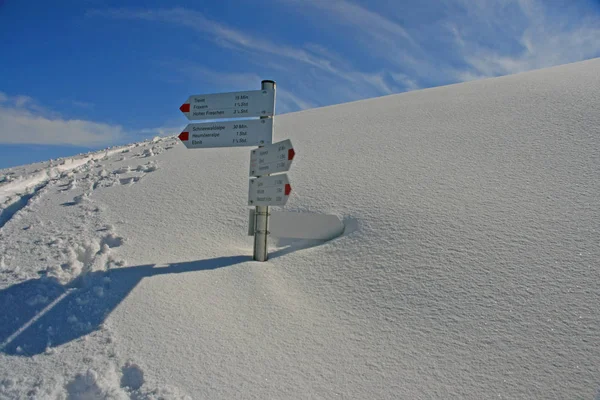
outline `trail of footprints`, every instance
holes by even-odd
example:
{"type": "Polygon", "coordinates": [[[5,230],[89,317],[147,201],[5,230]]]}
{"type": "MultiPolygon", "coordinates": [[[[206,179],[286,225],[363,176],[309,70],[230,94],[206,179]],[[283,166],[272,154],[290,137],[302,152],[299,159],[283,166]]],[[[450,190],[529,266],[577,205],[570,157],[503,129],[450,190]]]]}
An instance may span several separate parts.
{"type": "Polygon", "coordinates": [[[59,160],[50,160],[47,166],[33,170],[25,166],[6,170],[0,177],[0,188],[5,190],[16,182],[17,186],[23,181],[32,181],[34,185],[25,188],[21,191],[0,197],[3,201],[0,205],[0,229],[22,211],[26,212],[28,205],[36,202],[48,191],[48,187],[58,187],[60,192],[70,192],[78,189],[84,192],[74,196],[71,202],[64,205],[76,205],[98,188],[111,187],[117,185],[131,185],[139,182],[149,173],[156,171],[158,167],[157,162],[148,159],[174,147],[177,142],[176,138],[170,138],[155,138],[150,141],[136,144],[120,150],[115,149],[84,156],[59,160]],[[105,166],[110,165],[112,169],[105,166]]]}
{"type": "MultiPolygon", "coordinates": [[[[109,169],[103,159],[98,162],[92,161],[84,166],[81,170],[76,170],[66,176],[70,180],[62,185],[64,191],[72,190],[79,185],[84,185],[85,191],[84,195],[89,195],[91,191],[101,188],[111,187],[117,185],[129,185],[138,183],[148,174],[157,170],[158,166],[156,161],[146,161],[144,160],[159,154],[165,150],[162,146],[155,145],[151,147],[143,149],[142,152],[131,156],[130,159],[139,159],[137,164],[122,165],[115,169],[109,169]]],[[[127,156],[131,149],[125,149],[113,164],[118,164],[128,160],[127,156]]],[[[75,198],[73,202],[78,205],[79,199],[75,198]]]]}
{"type": "MultiPolygon", "coordinates": [[[[90,361],[90,368],[85,372],[79,372],[63,382],[47,382],[52,387],[38,388],[42,391],[51,389],[70,398],[95,398],[98,393],[111,393],[120,398],[155,398],[155,394],[160,392],[171,398],[189,398],[174,389],[167,387],[147,387],[143,369],[129,361],[124,363],[112,343],[113,337],[105,323],[97,327],[86,319],[94,310],[111,296],[111,269],[124,267],[127,263],[112,252],[127,240],[117,235],[115,226],[107,222],[102,212],[104,206],[94,201],[93,191],[118,185],[133,185],[139,183],[148,174],[158,170],[158,163],[151,158],[175,146],[176,140],[163,139],[137,145],[102,158],[95,157],[80,166],[53,176],[49,173],[50,178],[20,197],[25,199],[5,222],[12,222],[4,232],[0,227],[0,237],[21,231],[18,235],[0,245],[0,284],[35,278],[36,270],[40,288],[48,282],[45,277],[55,279],[74,295],[69,301],[68,314],[65,321],[53,321],[59,327],[65,322],[74,331],[92,335],[100,340],[106,340],[105,350],[109,356],[105,362],[90,361]],[[36,208],[45,206],[39,203],[50,200],[68,200],[60,205],[70,208],[59,218],[46,218],[36,208]],[[33,263],[24,267],[23,260],[33,263]]],[[[36,310],[46,307],[52,300],[43,290],[33,290],[24,301],[25,305],[36,310]]],[[[40,385],[14,380],[12,384],[15,394],[23,394],[23,387],[35,387],[40,385]]],[[[51,339],[55,328],[52,324],[42,334],[51,339]]],[[[50,355],[57,351],[50,341],[45,354],[50,355]]],[[[4,178],[4,183],[9,182],[12,178],[4,178]]],[[[8,377],[4,382],[11,383],[8,377]]]]}
{"type": "Polygon", "coordinates": [[[80,227],[95,226],[96,233],[93,238],[74,244],[68,244],[67,249],[66,260],[60,264],[60,268],[55,267],[49,273],[65,281],[69,275],[71,278],[83,276],[95,271],[107,270],[112,267],[124,265],[124,261],[115,259],[111,254],[110,249],[121,246],[125,240],[115,235],[113,225],[102,224],[100,216],[101,207],[95,204],[93,200],[93,192],[99,189],[111,187],[117,185],[131,185],[139,183],[146,175],[157,170],[158,166],[156,161],[148,159],[166,150],[162,145],[162,141],[167,141],[167,149],[171,148],[174,140],[162,139],[156,139],[149,143],[144,143],[125,149],[111,157],[106,157],[97,161],[92,160],[84,165],[63,175],[58,183],[58,190],[62,192],[80,192],[69,202],[62,203],[66,206],[78,206],[81,213],[78,217],[80,227]],[[138,162],[131,164],[131,159],[138,162]]]}
{"type": "MultiPolygon", "coordinates": [[[[85,164],[61,173],[29,191],[27,199],[2,225],[10,221],[17,222],[25,216],[34,217],[26,219],[37,221],[21,228],[36,236],[34,243],[16,240],[8,246],[4,246],[0,255],[0,272],[18,277],[22,275],[17,266],[11,266],[13,258],[18,259],[18,252],[30,251],[37,255],[39,274],[56,277],[63,285],[95,271],[106,271],[113,267],[123,266],[126,262],[116,259],[111,253],[111,249],[123,245],[124,239],[116,236],[113,226],[105,223],[101,215],[102,206],[93,201],[93,191],[118,185],[133,185],[139,183],[148,174],[158,170],[158,163],[151,158],[174,147],[177,140],[173,138],[155,138],[154,140],[134,145],[119,151],[106,152],[106,156],[93,156],[85,164]],[[77,211],[68,213],[63,221],[44,221],[35,217],[33,205],[40,203],[48,194],[57,195],[65,199],[72,193],[70,200],[65,201],[60,205],[74,207],[77,211]]],[[[62,162],[59,166],[74,161],[69,159],[62,162]]]]}

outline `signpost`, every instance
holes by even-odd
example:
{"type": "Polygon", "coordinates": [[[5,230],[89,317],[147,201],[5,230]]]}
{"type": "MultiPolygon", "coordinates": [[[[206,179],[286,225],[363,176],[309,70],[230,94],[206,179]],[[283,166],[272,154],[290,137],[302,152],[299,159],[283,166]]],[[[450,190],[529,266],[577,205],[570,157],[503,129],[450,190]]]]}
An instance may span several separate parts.
{"type": "Polygon", "coordinates": [[[186,115],[189,120],[219,119],[232,118],[244,118],[266,116],[274,116],[275,94],[274,84],[272,89],[211,94],[199,95],[191,95],[179,109],[186,115]]]}
{"type": "MultiPolygon", "coordinates": [[[[268,227],[269,209],[268,205],[257,205],[255,209],[254,218],[254,239],[253,258],[254,260],[263,262],[267,260],[268,256],[268,234],[269,236],[268,227]]],[[[276,85],[274,81],[266,80],[261,82],[261,89],[268,92],[273,91],[273,99],[275,96],[276,85]]],[[[261,117],[261,119],[268,118],[266,117],[261,117]]]]}
{"type": "Polygon", "coordinates": [[[210,123],[196,123],[188,124],[178,137],[188,149],[200,148],[230,147],[245,146],[260,146],[271,143],[272,139],[273,121],[272,117],[263,119],[226,121],[210,123]]]}
{"type": "Polygon", "coordinates": [[[268,176],[251,179],[249,185],[248,206],[281,206],[285,205],[292,190],[287,174],[279,174],[281,175],[268,176]]]}
{"type": "Polygon", "coordinates": [[[274,81],[264,80],[261,84],[261,90],[198,95],[190,96],[180,109],[189,120],[209,120],[232,119],[237,120],[197,123],[188,124],[178,137],[188,149],[224,147],[259,146],[259,149],[252,150],[250,162],[250,177],[257,177],[249,181],[248,205],[256,207],[250,225],[254,235],[254,260],[266,261],[268,254],[267,247],[269,220],[269,206],[285,206],[291,192],[291,187],[287,174],[269,176],[270,174],[289,171],[295,152],[289,139],[272,145],[276,85],[274,81]],[[261,119],[247,119],[259,116],[261,119]]]}
{"type": "Polygon", "coordinates": [[[290,139],[269,145],[266,145],[260,148],[251,151],[250,164],[250,176],[258,176],[275,173],[288,171],[290,169],[295,153],[290,139]]]}
{"type": "Polygon", "coordinates": [[[289,170],[295,154],[290,139],[284,141],[260,147],[251,151],[249,175],[258,177],[249,181],[249,190],[248,205],[256,205],[256,210],[251,218],[255,218],[255,222],[250,224],[254,229],[255,243],[254,260],[265,261],[267,257],[266,236],[258,238],[259,226],[264,226],[266,231],[268,226],[269,206],[282,206],[286,204],[292,189],[286,174],[268,175],[289,170]]]}

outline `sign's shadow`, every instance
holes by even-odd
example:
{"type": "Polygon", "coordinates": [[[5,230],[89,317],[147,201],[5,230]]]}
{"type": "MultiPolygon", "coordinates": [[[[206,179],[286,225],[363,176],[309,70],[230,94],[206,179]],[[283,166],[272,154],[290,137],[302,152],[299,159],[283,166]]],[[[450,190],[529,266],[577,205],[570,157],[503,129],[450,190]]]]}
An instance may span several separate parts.
{"type": "Polygon", "coordinates": [[[10,355],[29,356],[42,353],[53,347],[72,341],[100,328],[108,316],[143,278],[163,274],[181,273],[216,269],[250,261],[253,257],[245,256],[233,256],[181,263],[176,263],[163,267],[156,267],[152,264],[120,268],[90,273],[68,286],[63,286],[54,279],[45,277],[28,280],[4,289],[0,291],[0,351],[10,355]]]}

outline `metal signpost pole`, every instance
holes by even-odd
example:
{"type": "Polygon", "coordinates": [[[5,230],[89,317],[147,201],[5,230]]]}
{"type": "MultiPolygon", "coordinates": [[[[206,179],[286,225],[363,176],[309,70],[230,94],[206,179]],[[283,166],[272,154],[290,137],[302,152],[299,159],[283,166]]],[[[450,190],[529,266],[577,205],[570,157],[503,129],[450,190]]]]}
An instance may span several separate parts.
{"type": "MultiPolygon", "coordinates": [[[[256,206],[255,215],[254,249],[253,259],[257,261],[266,261],[268,257],[267,240],[268,242],[268,228],[269,206],[256,206]]],[[[261,83],[261,90],[273,90],[275,96],[276,82],[269,80],[263,80],[261,83]]],[[[261,119],[270,117],[261,117],[261,119]]]]}

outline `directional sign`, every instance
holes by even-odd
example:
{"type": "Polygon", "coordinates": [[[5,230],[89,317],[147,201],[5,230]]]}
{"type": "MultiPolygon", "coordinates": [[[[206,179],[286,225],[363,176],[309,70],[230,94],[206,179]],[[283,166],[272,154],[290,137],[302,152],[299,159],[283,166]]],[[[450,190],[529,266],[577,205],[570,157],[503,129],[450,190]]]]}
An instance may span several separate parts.
{"type": "Polygon", "coordinates": [[[287,174],[280,174],[280,175],[261,177],[249,180],[249,191],[248,206],[281,206],[285,205],[292,190],[288,178],[287,174]]]}
{"type": "Polygon", "coordinates": [[[274,116],[275,93],[274,90],[256,90],[254,91],[247,91],[211,94],[199,95],[192,95],[187,100],[180,108],[189,120],[197,120],[231,118],[240,118],[264,116],[274,116]]]}
{"type": "Polygon", "coordinates": [[[179,137],[179,138],[188,149],[198,148],[231,147],[240,146],[257,146],[272,143],[272,133],[273,121],[270,117],[264,119],[260,119],[237,121],[229,121],[210,123],[200,123],[188,124],[179,137]]]}
{"type": "Polygon", "coordinates": [[[261,176],[275,173],[288,171],[292,163],[295,153],[290,139],[262,147],[251,151],[249,176],[261,176]]]}

